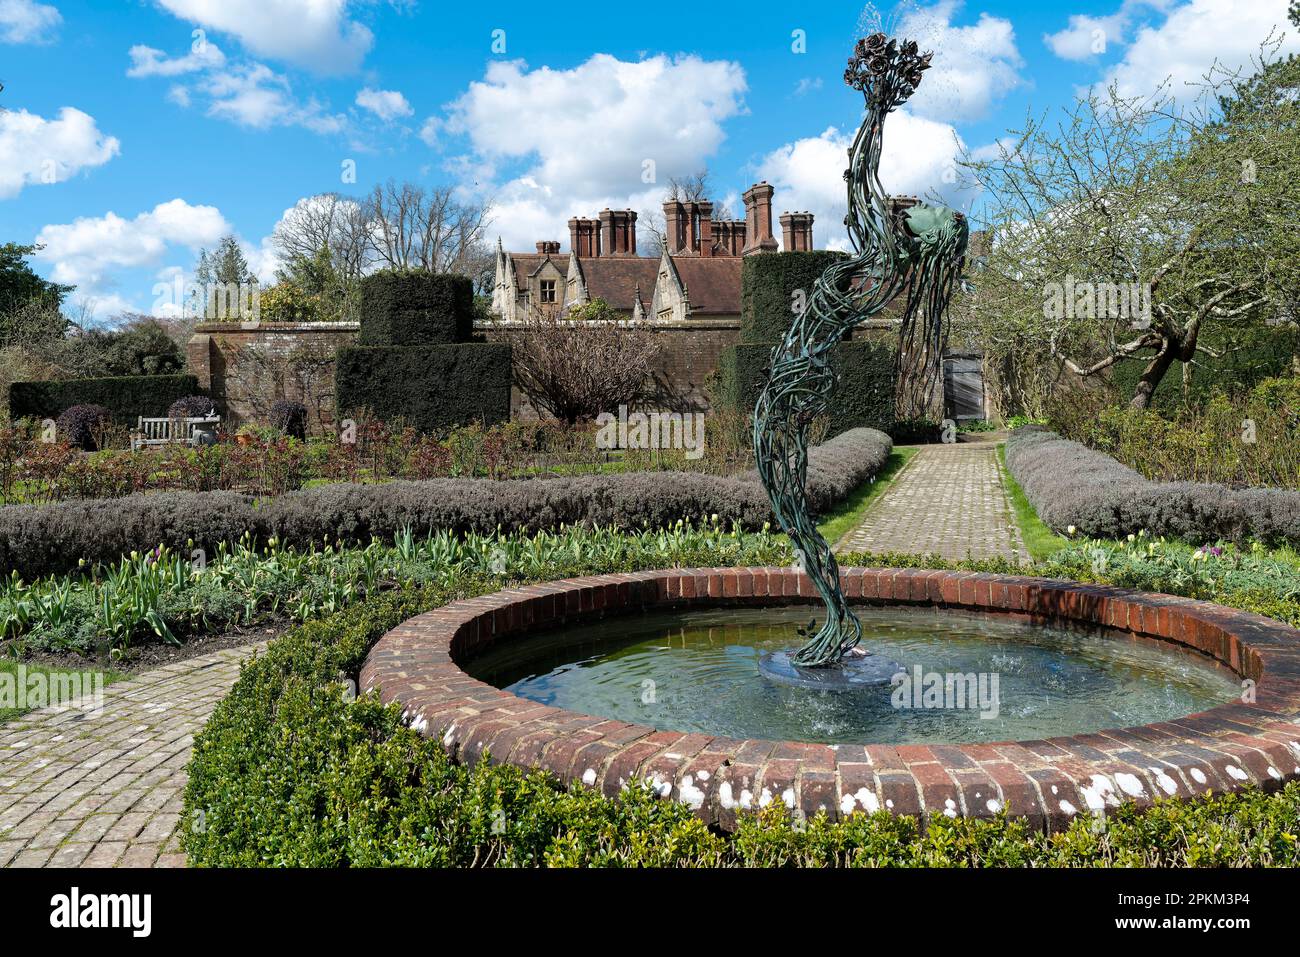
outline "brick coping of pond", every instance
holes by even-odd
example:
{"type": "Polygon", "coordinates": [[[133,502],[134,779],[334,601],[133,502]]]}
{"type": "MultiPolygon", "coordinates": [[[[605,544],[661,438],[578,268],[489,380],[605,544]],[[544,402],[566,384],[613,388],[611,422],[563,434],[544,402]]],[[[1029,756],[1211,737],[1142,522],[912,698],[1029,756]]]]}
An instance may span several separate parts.
{"type": "Polygon", "coordinates": [[[492,761],[545,769],[564,783],[578,782],[614,797],[628,781],[648,780],[661,795],[686,803],[709,824],[733,830],[738,811],[780,801],[810,817],[822,810],[835,819],[859,810],[991,817],[1004,807],[1038,829],[1059,830],[1077,813],[1104,812],[1128,800],[1144,807],[1157,798],[1228,792],[1253,784],[1271,789],[1300,776],[1300,631],[1259,615],[1180,597],[1048,579],[949,571],[842,568],[844,594],[857,603],[985,611],[1104,627],[1197,649],[1254,683],[1242,700],[1172,721],[1042,740],[952,745],[835,745],[740,739],[660,729],[571,712],[518,697],[469,676],[458,664],[498,641],[520,640],[533,631],[624,612],[816,602],[811,580],[797,570],[781,568],[671,569],[580,578],[514,588],[454,603],[410,619],[382,637],[365,660],[359,680],[363,690],[378,689],[383,701],[400,703],[412,728],[442,741],[455,758],[471,765],[487,752],[492,761]]]}

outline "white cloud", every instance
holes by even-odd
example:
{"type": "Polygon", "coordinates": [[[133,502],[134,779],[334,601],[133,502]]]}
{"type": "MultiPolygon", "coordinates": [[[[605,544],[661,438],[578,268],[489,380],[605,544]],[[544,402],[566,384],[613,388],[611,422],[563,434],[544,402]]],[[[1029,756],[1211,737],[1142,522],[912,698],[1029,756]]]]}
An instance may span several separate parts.
{"type": "Polygon", "coordinates": [[[419,134],[420,139],[427,145],[431,147],[435,146],[438,141],[439,132],[442,126],[441,120],[437,117],[430,117],[425,120],[421,127],[419,134]]]}
{"type": "Polygon", "coordinates": [[[468,137],[473,154],[452,161],[466,181],[477,180],[479,189],[494,196],[494,224],[509,245],[528,249],[539,238],[565,238],[570,215],[593,213],[608,204],[649,211],[657,205],[669,177],[689,175],[704,167],[725,138],[722,122],[742,112],[746,79],[738,63],[661,55],[631,63],[606,54],[598,54],[570,70],[529,69],[521,62],[497,62],[452,105],[444,130],[468,137]],[[509,164],[526,166],[503,184],[495,183],[498,167],[509,164]]]}
{"type": "Polygon", "coordinates": [[[54,6],[38,3],[33,0],[0,0],[0,42],[12,44],[51,42],[54,31],[63,20],[59,12],[54,6]]]}
{"type": "MultiPolygon", "coordinates": [[[[1217,59],[1224,67],[1234,69],[1249,65],[1251,57],[1259,54],[1260,45],[1274,28],[1287,28],[1287,0],[1255,0],[1244,4],[1236,0],[1191,0],[1172,9],[1161,24],[1145,26],[1138,30],[1122,61],[1108,72],[1106,82],[1115,81],[1122,96],[1148,96],[1168,78],[1172,81],[1171,92],[1177,96],[1191,92],[1187,85],[1199,83],[1217,59]]],[[[1300,43],[1295,30],[1287,30],[1280,54],[1300,53],[1300,43]]]]}
{"type": "Polygon", "coordinates": [[[83,169],[103,165],[120,152],[120,141],[99,131],[94,117],[76,109],[65,106],[56,119],[50,120],[24,110],[0,112],[0,199],[16,197],[25,186],[58,182],[68,179],[83,169]]]}
{"type": "Polygon", "coordinates": [[[398,91],[377,90],[367,87],[358,92],[355,101],[358,106],[371,112],[386,122],[397,118],[410,116],[415,112],[404,95],[398,91]]]}
{"type": "Polygon", "coordinates": [[[802,96],[814,91],[822,89],[823,85],[823,81],[822,77],[810,78],[805,77],[800,79],[796,85],[794,96],[802,96]]]}
{"type": "Polygon", "coordinates": [[[143,45],[135,45],[128,51],[133,63],[127,72],[127,77],[138,78],[157,76],[171,77],[211,69],[220,69],[227,60],[222,52],[215,44],[205,42],[197,45],[187,56],[168,59],[163,51],[143,45]]]}
{"type": "MultiPolygon", "coordinates": [[[[814,240],[819,248],[848,249],[847,233],[842,223],[848,206],[843,176],[854,131],[842,133],[832,126],[819,136],[800,139],[776,149],[759,162],[758,171],[774,188],[774,212],[803,210],[814,212],[814,240]]],[[[962,146],[952,127],[902,110],[893,113],[886,122],[879,177],[885,190],[892,195],[916,195],[925,198],[936,191],[945,203],[961,210],[968,205],[969,195],[963,194],[955,176],[962,146]]]]}
{"type": "Polygon", "coordinates": [[[1122,43],[1129,25],[1129,17],[1122,11],[1108,16],[1098,17],[1080,14],[1070,16],[1067,27],[1053,34],[1045,34],[1043,40],[1056,56],[1073,61],[1082,61],[1105,53],[1110,47],[1122,43]]]}
{"type": "Polygon", "coordinates": [[[157,0],[158,4],[176,16],[204,27],[237,37],[247,49],[260,56],[286,61],[320,74],[339,74],[356,70],[373,44],[373,34],[366,26],[349,19],[349,8],[360,4],[346,0],[157,0]]]}
{"type": "Polygon", "coordinates": [[[934,7],[912,9],[900,20],[895,34],[915,40],[923,49],[934,52],[934,63],[908,104],[913,113],[933,119],[950,121],[980,119],[1002,97],[1021,83],[1019,72],[1022,64],[1011,21],[982,13],[974,26],[952,26],[953,16],[961,6],[960,0],[941,0],[934,7]]]}
{"type": "Polygon", "coordinates": [[[208,75],[198,84],[199,89],[211,98],[207,115],[228,119],[241,125],[264,130],[274,126],[301,126],[317,133],[339,133],[347,127],[346,117],[329,113],[313,98],[301,103],[294,96],[288,79],[262,64],[252,64],[208,75]]]}
{"type": "Polygon", "coordinates": [[[82,296],[103,296],[117,285],[112,275],[113,270],[158,266],[171,247],[182,246],[194,251],[201,247],[214,247],[222,236],[232,232],[230,225],[216,207],[192,204],[178,198],[158,205],[151,211],[126,219],[111,211],[100,217],[82,217],[69,224],[52,224],[41,228],[35,242],[45,247],[37,252],[36,258],[52,264],[51,277],[54,281],[75,284],[82,296]]]}
{"type": "Polygon", "coordinates": [[[1141,14],[1148,11],[1165,12],[1180,0],[1123,0],[1118,9],[1110,15],[1073,14],[1069,17],[1067,27],[1057,32],[1043,35],[1044,43],[1060,58],[1075,61],[1083,61],[1105,54],[1115,47],[1126,43],[1141,14]]]}
{"type": "Polygon", "coordinates": [[[167,100],[188,109],[197,95],[207,96],[207,115],[226,119],[246,127],[265,129],[275,126],[299,126],[323,134],[343,132],[348,126],[347,116],[331,113],[313,97],[299,102],[288,78],[262,63],[252,62],[227,65],[225,54],[214,44],[203,39],[184,57],[168,58],[163,51],[141,45],[130,48],[132,64],[126,74],[132,78],[177,77],[193,73],[201,74],[185,82],[173,84],[167,92],[167,100]]]}

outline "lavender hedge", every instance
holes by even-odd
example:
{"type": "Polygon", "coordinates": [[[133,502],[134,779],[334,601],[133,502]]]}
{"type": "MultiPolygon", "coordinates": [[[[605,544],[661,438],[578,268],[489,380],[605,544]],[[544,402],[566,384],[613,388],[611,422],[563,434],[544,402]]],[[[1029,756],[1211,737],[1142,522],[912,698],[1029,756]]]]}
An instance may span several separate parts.
{"type": "MultiPolygon", "coordinates": [[[[772,520],[770,505],[753,471],[734,478],[682,472],[653,472],[532,480],[444,479],[366,484],[331,484],[264,500],[229,492],[139,494],[116,499],[71,501],[44,505],[16,505],[0,508],[0,571],[29,579],[74,569],[80,560],[92,565],[163,544],[176,548],[214,550],[220,542],[234,542],[246,533],[263,542],[274,536],[285,545],[303,546],[324,540],[367,543],[372,537],[388,540],[405,527],[419,534],[438,529],[486,533],[498,528],[539,530],[579,524],[631,528],[668,526],[680,519],[706,521],[716,514],[720,522],[754,529],[772,520]]],[[[826,512],[881,469],[893,448],[889,436],[873,429],[852,429],[810,451],[807,491],[813,511],[826,512]]]]}
{"type": "Polygon", "coordinates": [[[1005,463],[1042,520],[1059,533],[1073,526],[1079,534],[1100,538],[1118,538],[1141,531],[1196,543],[1257,540],[1269,545],[1300,544],[1300,492],[1268,488],[1233,489],[1217,484],[1182,482],[1152,482],[1109,456],[1039,427],[1031,426],[1015,431],[1007,441],[1005,463]]]}

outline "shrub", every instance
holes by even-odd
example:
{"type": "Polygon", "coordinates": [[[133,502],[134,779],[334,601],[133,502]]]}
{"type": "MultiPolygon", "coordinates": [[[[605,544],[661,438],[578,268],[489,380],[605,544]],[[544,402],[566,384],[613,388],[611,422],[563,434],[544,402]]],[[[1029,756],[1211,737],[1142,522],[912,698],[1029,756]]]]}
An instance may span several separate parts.
{"type": "Polygon", "coordinates": [[[514,382],[535,407],[569,424],[617,410],[620,405],[634,406],[653,395],[655,360],[659,351],[659,338],[651,325],[619,323],[617,314],[603,299],[594,299],[564,315],[530,308],[517,323],[503,328],[506,339],[511,345],[514,382]]]}
{"type": "MultiPolygon", "coordinates": [[[[811,295],[815,283],[827,267],[845,258],[844,252],[814,251],[746,257],[742,267],[740,342],[723,350],[718,367],[719,402],[728,409],[752,411],[765,380],[773,349],[780,343],[793,322],[796,294],[811,295]]],[[[895,397],[894,351],[885,343],[863,339],[841,342],[830,352],[830,364],[837,381],[827,411],[829,435],[854,428],[890,429],[894,419],[895,397]]]]}
{"type": "Polygon", "coordinates": [[[1193,542],[1242,541],[1253,538],[1265,544],[1300,544],[1300,492],[1277,489],[1233,490],[1220,485],[1185,482],[1152,482],[1109,456],[1034,425],[1014,432],[1007,442],[1006,464],[1042,520],[1059,533],[1073,526],[1078,533],[1092,537],[1112,539],[1143,531],[1193,542]]]}
{"type": "Polygon", "coordinates": [[[791,325],[796,291],[802,290],[805,296],[811,296],[815,282],[829,266],[846,258],[846,253],[831,251],[804,251],[744,257],[741,278],[741,343],[772,345],[781,341],[791,325]]]}
{"type": "Polygon", "coordinates": [[[178,399],[168,407],[167,414],[169,418],[177,419],[195,417],[205,417],[214,411],[214,403],[211,398],[200,395],[190,395],[178,399]]]}
{"type": "Polygon", "coordinates": [[[161,544],[176,548],[197,547],[214,550],[220,542],[236,542],[245,532],[264,537],[265,524],[251,497],[225,492],[155,493],[113,499],[69,501],[51,505],[11,505],[0,509],[0,568],[29,580],[77,567],[80,560],[90,564],[114,561],[134,550],[145,551],[161,544]]]}
{"type": "MultiPolygon", "coordinates": [[[[176,492],[126,496],[119,499],[0,507],[0,571],[14,571],[28,580],[76,567],[79,558],[89,564],[112,562],[134,550],[143,552],[162,544],[174,549],[204,548],[210,555],[222,542],[235,543],[247,532],[255,542],[275,537],[286,545],[305,546],[324,539],[367,543],[373,536],[389,541],[406,528],[419,535],[436,530],[489,533],[499,528],[540,530],[569,525],[664,528],[680,519],[717,519],[755,529],[772,520],[770,505],[754,471],[733,478],[682,472],[633,473],[538,480],[440,479],[369,484],[333,484],[288,493],[258,505],[252,497],[228,492],[176,492]]],[[[866,429],[849,431],[809,451],[808,498],[813,512],[828,510],[881,469],[892,448],[887,435],[866,429]]]]}
{"type": "Polygon", "coordinates": [[[272,427],[287,436],[305,441],[308,415],[308,410],[303,403],[290,400],[278,400],[272,406],[269,413],[269,422],[272,427]]]}
{"type": "Polygon", "coordinates": [[[489,424],[506,421],[510,416],[511,347],[505,344],[467,343],[463,344],[414,347],[349,346],[339,349],[335,375],[337,404],[341,414],[358,414],[364,410],[382,419],[404,419],[423,431],[439,431],[477,421],[489,424]]]}
{"type": "Polygon", "coordinates": [[[282,281],[271,286],[260,294],[259,306],[260,310],[259,318],[264,322],[287,323],[304,323],[320,321],[322,309],[321,297],[307,292],[298,284],[290,281],[282,281]]]}
{"type": "Polygon", "coordinates": [[[385,270],[367,276],[360,281],[361,325],[358,342],[366,346],[425,346],[468,342],[472,335],[474,307],[472,282],[467,276],[410,271],[385,270]]]}
{"type": "MultiPolygon", "coordinates": [[[[891,432],[894,418],[894,354],[887,345],[866,340],[853,340],[839,343],[831,352],[830,365],[836,376],[835,388],[830,397],[827,415],[829,434],[834,435],[852,428],[871,428],[891,432]]],[[[719,405],[728,410],[752,412],[764,382],[774,344],[739,343],[724,349],[719,362],[719,405]]]]}
{"type": "Polygon", "coordinates": [[[1181,405],[1167,412],[1114,407],[1095,394],[1075,394],[1070,401],[1057,404],[1052,411],[1051,426],[1059,435],[1106,453],[1152,480],[1210,482],[1239,486],[1267,486],[1300,489],[1300,378],[1268,378],[1233,399],[1219,393],[1197,405],[1181,405]]]}
{"type": "Polygon", "coordinates": [[[894,441],[899,444],[928,444],[940,442],[942,437],[943,429],[942,424],[926,418],[918,419],[900,419],[895,421],[889,431],[894,441]]]}
{"type": "Polygon", "coordinates": [[[57,436],[63,441],[83,451],[96,451],[101,447],[106,432],[112,424],[112,418],[108,409],[94,404],[79,404],[71,407],[61,413],[56,421],[57,436]]]}
{"type": "Polygon", "coordinates": [[[15,382],[9,387],[10,418],[54,418],[73,405],[86,404],[100,405],[108,409],[117,424],[134,426],[138,416],[165,416],[172,402],[198,392],[198,381],[194,375],[159,375],[112,378],[15,382]]]}

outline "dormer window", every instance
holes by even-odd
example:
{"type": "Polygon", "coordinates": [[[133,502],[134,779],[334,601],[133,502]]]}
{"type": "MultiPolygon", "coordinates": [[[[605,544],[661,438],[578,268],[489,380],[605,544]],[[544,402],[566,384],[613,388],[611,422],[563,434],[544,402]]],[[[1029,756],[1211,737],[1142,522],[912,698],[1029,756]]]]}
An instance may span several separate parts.
{"type": "Polygon", "coordinates": [[[540,280],[540,302],[547,304],[554,304],[556,301],[556,280],[540,280]]]}

